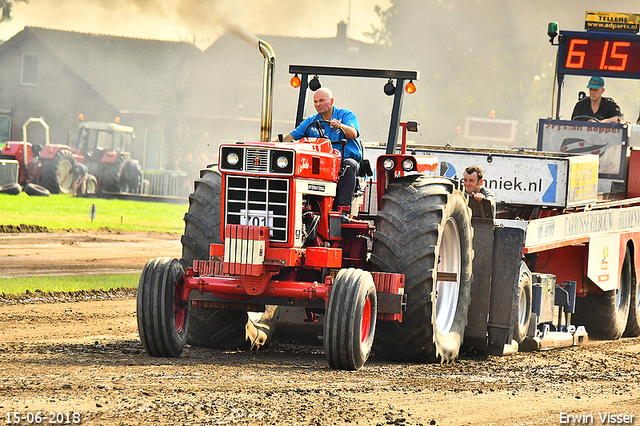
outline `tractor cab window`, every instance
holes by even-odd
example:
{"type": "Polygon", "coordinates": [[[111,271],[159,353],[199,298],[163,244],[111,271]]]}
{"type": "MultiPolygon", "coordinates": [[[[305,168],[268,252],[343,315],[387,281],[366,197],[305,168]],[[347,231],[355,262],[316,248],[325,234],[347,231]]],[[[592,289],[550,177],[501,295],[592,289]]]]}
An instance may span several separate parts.
{"type": "Polygon", "coordinates": [[[87,151],[95,149],[97,136],[95,133],[90,130],[85,128],[81,128],[79,133],[77,147],[87,151]]]}
{"type": "Polygon", "coordinates": [[[114,134],[109,132],[103,131],[95,131],[97,139],[96,144],[97,142],[96,148],[99,150],[114,150],[116,145],[114,142],[114,134]]]}
{"type": "Polygon", "coordinates": [[[114,150],[121,152],[131,152],[132,142],[132,134],[130,133],[118,132],[114,132],[114,150]]]}
{"type": "Polygon", "coordinates": [[[105,150],[112,150],[113,142],[113,138],[111,133],[105,131],[92,129],[82,128],[79,135],[78,142],[78,147],[89,152],[96,150],[104,151],[105,150]]]}

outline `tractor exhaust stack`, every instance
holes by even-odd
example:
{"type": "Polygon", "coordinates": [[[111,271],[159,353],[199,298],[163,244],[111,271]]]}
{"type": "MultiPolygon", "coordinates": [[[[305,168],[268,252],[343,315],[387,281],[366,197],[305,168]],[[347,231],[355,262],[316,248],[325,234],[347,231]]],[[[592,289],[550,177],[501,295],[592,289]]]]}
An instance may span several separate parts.
{"type": "Polygon", "coordinates": [[[262,99],[261,120],[260,141],[266,142],[271,140],[273,104],[273,94],[275,67],[275,54],[271,46],[266,42],[262,40],[258,40],[258,47],[264,58],[263,87],[262,99]]]}

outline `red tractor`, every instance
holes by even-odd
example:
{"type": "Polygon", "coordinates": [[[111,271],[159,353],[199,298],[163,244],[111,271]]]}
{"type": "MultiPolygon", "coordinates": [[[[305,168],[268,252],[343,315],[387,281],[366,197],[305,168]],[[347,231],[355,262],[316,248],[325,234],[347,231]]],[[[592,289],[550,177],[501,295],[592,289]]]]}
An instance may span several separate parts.
{"type": "Polygon", "coordinates": [[[89,173],[97,178],[97,192],[123,193],[127,188],[126,171],[133,163],[131,152],[135,137],[133,128],[116,123],[104,122],[80,122],[77,141],[72,150],[75,159],[87,165],[89,169],[89,173]]]}
{"type": "MultiPolygon", "coordinates": [[[[275,60],[268,44],[261,41],[259,47],[265,57],[265,84],[261,141],[221,145],[218,170],[204,169],[195,184],[185,222],[182,259],[160,258],[147,262],[139,282],[137,305],[139,333],[147,353],[153,356],[178,357],[186,344],[215,348],[260,347],[272,336],[276,306],[305,308],[307,322],[314,323],[324,316],[323,343],[330,367],[351,370],[363,367],[374,345],[377,354],[392,359],[451,360],[457,356],[466,323],[471,290],[472,236],[469,208],[455,181],[433,175],[437,165],[436,157],[395,154],[403,91],[395,90],[387,153],[377,159],[377,214],[363,213],[361,203],[355,220],[346,221],[332,209],[341,163],[341,151],[334,149],[328,139],[306,137],[293,143],[270,142],[272,70],[275,60]],[[398,348],[397,337],[412,334],[398,348]]],[[[290,72],[301,76],[297,123],[301,123],[309,76],[321,75],[378,78],[402,88],[419,78],[417,71],[406,71],[290,66],[290,72]]]]}
{"type": "Polygon", "coordinates": [[[49,139],[49,127],[43,118],[29,118],[23,126],[23,141],[7,141],[0,154],[0,159],[14,159],[18,161],[19,165],[18,183],[24,187],[35,184],[42,186],[52,193],[67,192],[71,185],[71,179],[70,171],[75,163],[70,147],[63,145],[51,145],[49,139]],[[45,141],[44,145],[33,144],[27,140],[27,128],[30,123],[38,123],[42,125],[45,131],[45,141]]]}

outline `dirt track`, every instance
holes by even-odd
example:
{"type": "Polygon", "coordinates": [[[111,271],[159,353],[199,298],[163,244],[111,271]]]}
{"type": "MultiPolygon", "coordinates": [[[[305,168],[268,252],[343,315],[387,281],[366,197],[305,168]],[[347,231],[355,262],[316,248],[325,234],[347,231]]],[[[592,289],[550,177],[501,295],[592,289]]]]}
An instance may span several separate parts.
{"type": "MultiPolygon", "coordinates": [[[[0,421],[6,424],[8,413],[44,414],[48,424],[52,413],[80,413],[82,424],[165,425],[227,424],[364,425],[540,425],[577,424],[568,416],[581,416],[592,424],[619,424],[626,419],[640,426],[640,338],[612,342],[591,342],[585,347],[484,358],[465,357],[450,365],[393,364],[372,357],[358,373],[329,370],[321,347],[277,344],[262,352],[226,352],[187,348],[180,359],[149,358],[138,341],[134,295],[117,294],[100,298],[95,295],[43,302],[0,301],[0,421]],[[601,419],[608,413],[619,417],[601,419]]],[[[120,270],[140,270],[149,257],[180,255],[179,235],[96,233],[34,234],[0,234],[0,275],[25,276],[27,268],[43,273],[87,273],[120,270]],[[51,258],[69,259],[63,266],[51,258]]]]}

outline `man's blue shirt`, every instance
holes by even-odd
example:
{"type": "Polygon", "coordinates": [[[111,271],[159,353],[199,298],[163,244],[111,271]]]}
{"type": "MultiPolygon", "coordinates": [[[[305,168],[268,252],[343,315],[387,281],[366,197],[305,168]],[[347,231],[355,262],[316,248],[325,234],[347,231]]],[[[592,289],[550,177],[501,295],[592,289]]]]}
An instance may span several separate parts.
{"type": "MultiPolygon", "coordinates": [[[[323,119],[319,113],[308,117],[294,130],[290,133],[294,140],[298,140],[306,136],[311,137],[321,137],[316,125],[310,127],[305,136],[305,130],[310,123],[323,119]]],[[[333,112],[332,119],[337,119],[343,124],[351,126],[355,128],[359,138],[359,124],[356,115],[349,110],[333,107],[333,112]]],[[[340,151],[342,147],[340,142],[344,135],[340,130],[332,128],[328,123],[319,123],[319,126],[323,129],[325,137],[333,141],[332,146],[340,151]]],[[[362,160],[362,148],[359,139],[348,139],[345,148],[344,158],[352,158],[359,162],[362,160]]]]}

